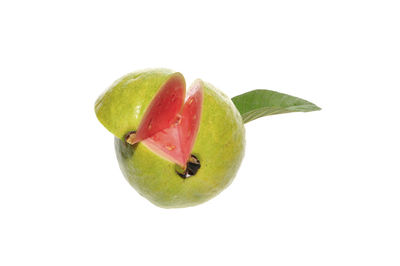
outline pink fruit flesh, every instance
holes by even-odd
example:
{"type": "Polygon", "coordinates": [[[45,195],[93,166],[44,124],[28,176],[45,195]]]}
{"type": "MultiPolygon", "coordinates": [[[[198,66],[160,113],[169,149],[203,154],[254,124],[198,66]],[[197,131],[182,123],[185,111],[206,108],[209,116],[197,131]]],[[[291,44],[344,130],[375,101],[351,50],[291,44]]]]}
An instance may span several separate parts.
{"type": "Polygon", "coordinates": [[[185,158],[181,149],[181,146],[179,142],[179,131],[175,125],[171,127],[166,129],[156,134],[149,138],[145,139],[142,143],[146,145],[149,149],[167,160],[174,162],[184,167],[185,163],[185,158]]]}
{"type": "Polygon", "coordinates": [[[199,129],[203,97],[203,88],[200,81],[196,81],[191,87],[189,91],[181,113],[176,115],[174,120],[169,127],[155,134],[148,138],[144,139],[142,143],[146,145],[152,151],[168,160],[174,162],[184,168],[191,154],[191,152],[199,129]]]}
{"type": "Polygon", "coordinates": [[[181,115],[182,117],[180,125],[178,126],[180,130],[180,139],[182,152],[184,156],[185,165],[189,158],[200,126],[201,110],[203,103],[203,89],[202,85],[200,81],[196,81],[192,86],[188,93],[181,115]]]}
{"type": "Polygon", "coordinates": [[[165,83],[156,95],[149,106],[138,128],[134,143],[136,143],[150,137],[155,134],[169,127],[174,122],[177,115],[181,110],[184,101],[185,93],[185,82],[183,76],[180,74],[175,74],[165,83]]]}

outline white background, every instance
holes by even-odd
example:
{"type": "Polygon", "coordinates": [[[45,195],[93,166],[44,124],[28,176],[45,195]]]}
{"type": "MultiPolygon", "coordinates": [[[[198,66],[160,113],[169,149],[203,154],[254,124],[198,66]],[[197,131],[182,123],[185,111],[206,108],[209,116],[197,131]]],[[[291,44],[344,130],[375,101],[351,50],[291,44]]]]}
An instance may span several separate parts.
{"type": "Polygon", "coordinates": [[[163,1],[39,1],[2,1],[0,5],[0,115],[1,119],[0,144],[0,265],[320,265],[400,265],[400,172],[399,168],[400,10],[398,1],[163,1]],[[121,175],[113,149],[113,138],[96,119],[93,108],[97,96],[116,79],[128,72],[149,67],[167,67],[183,73],[189,83],[197,77],[212,83],[230,96],[261,88],[277,90],[312,101],[323,108],[321,112],[288,114],[263,118],[247,124],[247,141],[246,156],[233,184],[213,200],[194,208],[166,210],[154,206],[133,190],[121,175]]]}

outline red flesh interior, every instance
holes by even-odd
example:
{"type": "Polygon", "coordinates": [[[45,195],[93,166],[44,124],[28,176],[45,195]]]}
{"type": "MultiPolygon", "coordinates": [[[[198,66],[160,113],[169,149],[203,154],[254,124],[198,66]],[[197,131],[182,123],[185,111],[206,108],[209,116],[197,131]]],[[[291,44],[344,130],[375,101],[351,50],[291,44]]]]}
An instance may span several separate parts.
{"type": "MultiPolygon", "coordinates": [[[[161,130],[147,138],[143,139],[143,143],[151,150],[168,160],[178,164],[184,168],[191,154],[191,153],[199,128],[201,115],[201,111],[203,99],[203,89],[201,81],[196,81],[191,87],[188,93],[187,98],[180,113],[177,112],[173,120],[168,120],[169,124],[168,127],[161,130]]],[[[149,116],[153,114],[158,117],[146,117],[146,120],[157,121],[162,121],[163,125],[166,124],[164,116],[169,118],[172,111],[170,110],[166,110],[167,114],[160,111],[156,110],[149,110],[149,116]]],[[[164,106],[163,110],[167,109],[177,110],[177,107],[172,104],[165,108],[164,106]]],[[[183,97],[180,103],[174,102],[175,105],[180,106],[183,102],[183,97]]],[[[154,108],[157,109],[158,105],[150,105],[154,108]]],[[[149,134],[140,133],[140,127],[136,134],[149,134]]]]}
{"type": "Polygon", "coordinates": [[[149,106],[136,132],[135,143],[139,142],[169,127],[174,122],[177,115],[181,110],[185,95],[185,82],[183,78],[180,74],[175,74],[165,83],[156,95],[149,106]]]}

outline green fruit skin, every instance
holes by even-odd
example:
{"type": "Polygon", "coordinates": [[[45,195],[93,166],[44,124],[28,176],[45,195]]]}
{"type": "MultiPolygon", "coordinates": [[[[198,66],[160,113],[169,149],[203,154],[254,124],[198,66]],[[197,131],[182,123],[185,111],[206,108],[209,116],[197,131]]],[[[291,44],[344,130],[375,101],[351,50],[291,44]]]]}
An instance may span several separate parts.
{"type": "Polygon", "coordinates": [[[168,69],[150,69],[129,73],[113,83],[97,100],[95,104],[95,110],[98,120],[112,133],[117,137],[121,139],[130,131],[137,129],[141,120],[145,113],[146,109],[162,85],[173,75],[180,75],[184,83],[184,77],[180,74],[168,69]]]}
{"type": "MultiPolygon", "coordinates": [[[[201,167],[195,175],[185,179],[181,178],[175,171],[176,165],[158,156],[141,143],[133,146],[126,143],[121,137],[129,131],[136,129],[142,116],[137,115],[132,127],[123,127],[119,130],[109,130],[116,132],[115,147],[119,165],[125,177],[132,186],[143,196],[159,207],[168,208],[178,208],[198,205],[216,196],[231,183],[238,170],[244,155],[245,145],[245,132],[241,116],[229,98],[210,84],[204,82],[204,96],[200,126],[198,134],[192,152],[201,162],[201,167]]],[[[149,90],[149,94],[154,96],[153,88],[146,87],[149,83],[145,82],[146,86],[139,89],[139,95],[146,98],[142,106],[136,106],[132,109],[140,109],[142,114],[145,107],[150,103],[152,96],[146,95],[145,91],[149,90]]],[[[123,122],[118,115],[122,114],[126,120],[126,115],[122,109],[105,118],[101,117],[105,124],[110,124],[109,119],[113,119],[123,122]]],[[[128,82],[123,78],[111,88],[122,86],[120,82],[128,82]]],[[[140,87],[133,82],[128,86],[140,87]]],[[[161,71],[163,75],[169,71],[161,71]]],[[[156,79],[161,81],[164,76],[156,79]]],[[[132,107],[125,106],[131,111],[132,107]]],[[[118,96],[112,99],[117,100],[118,96]]]]}

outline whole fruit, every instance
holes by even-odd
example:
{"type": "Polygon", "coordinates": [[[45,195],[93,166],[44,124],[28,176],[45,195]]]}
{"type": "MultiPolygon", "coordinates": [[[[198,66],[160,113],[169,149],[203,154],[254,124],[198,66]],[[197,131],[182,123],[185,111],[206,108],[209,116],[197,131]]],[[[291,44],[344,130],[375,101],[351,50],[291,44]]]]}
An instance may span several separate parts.
{"type": "Polygon", "coordinates": [[[129,74],[116,81],[97,101],[95,107],[97,116],[103,125],[115,135],[115,147],[120,167],[128,182],[143,196],[160,207],[171,208],[193,206],[205,202],[218,194],[231,183],[239,168],[244,154],[245,140],[245,133],[242,118],[236,107],[228,97],[208,83],[202,83],[203,89],[203,101],[199,128],[191,153],[201,167],[191,176],[183,176],[181,167],[161,155],[156,153],[141,142],[134,145],[127,143],[125,139],[128,133],[137,130],[150,104],[161,88],[172,77],[184,80],[180,74],[166,69],[152,69],[129,74]]]}
{"type": "Polygon", "coordinates": [[[245,132],[243,124],[264,116],[294,112],[307,112],[321,110],[318,106],[306,100],[271,90],[254,90],[235,97],[231,99],[208,83],[196,79],[186,94],[185,89],[185,81],[182,74],[166,69],[151,69],[131,73],[119,79],[98,98],[95,105],[96,114],[101,123],[115,136],[115,148],[120,167],[128,182],[143,196],[160,207],[173,208],[193,206],[205,202],[218,194],[231,183],[239,168],[244,154],[245,140],[245,132]]]}

